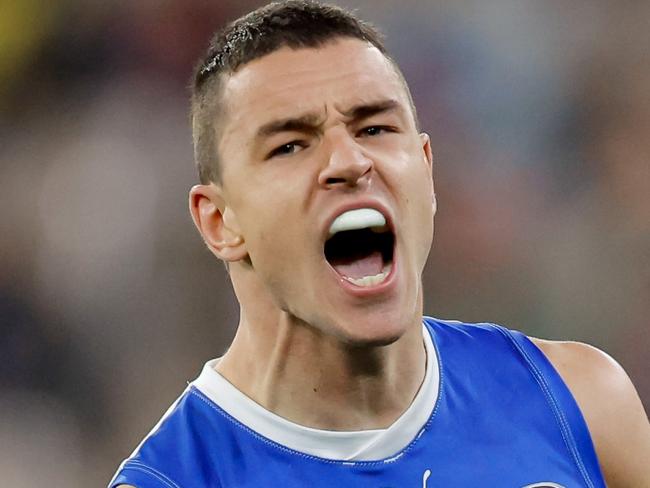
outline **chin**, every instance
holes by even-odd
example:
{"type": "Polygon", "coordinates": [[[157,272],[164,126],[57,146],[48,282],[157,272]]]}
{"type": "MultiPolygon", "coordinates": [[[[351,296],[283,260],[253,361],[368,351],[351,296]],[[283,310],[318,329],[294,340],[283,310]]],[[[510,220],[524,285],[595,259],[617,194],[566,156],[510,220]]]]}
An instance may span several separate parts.
{"type": "Polygon", "coordinates": [[[351,347],[380,347],[393,344],[406,334],[414,321],[403,318],[410,314],[390,313],[384,313],[380,310],[376,312],[352,314],[347,317],[332,321],[331,326],[326,328],[342,343],[351,347]]]}
{"type": "Polygon", "coordinates": [[[396,335],[392,336],[359,337],[358,336],[350,337],[344,337],[341,341],[348,347],[352,349],[357,349],[374,348],[388,346],[394,343],[401,338],[401,335],[396,335]]]}

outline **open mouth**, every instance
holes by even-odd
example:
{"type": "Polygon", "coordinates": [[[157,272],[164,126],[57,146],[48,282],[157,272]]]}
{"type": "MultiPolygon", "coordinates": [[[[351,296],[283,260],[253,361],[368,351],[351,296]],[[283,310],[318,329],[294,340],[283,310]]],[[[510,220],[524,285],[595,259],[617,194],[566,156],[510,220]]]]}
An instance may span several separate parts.
{"type": "Polygon", "coordinates": [[[344,213],[335,219],[330,228],[330,236],[326,242],[324,250],[327,261],[340,276],[349,282],[360,287],[370,287],[379,285],[385,281],[392,269],[395,238],[394,234],[383,215],[374,209],[356,209],[344,213]]]}

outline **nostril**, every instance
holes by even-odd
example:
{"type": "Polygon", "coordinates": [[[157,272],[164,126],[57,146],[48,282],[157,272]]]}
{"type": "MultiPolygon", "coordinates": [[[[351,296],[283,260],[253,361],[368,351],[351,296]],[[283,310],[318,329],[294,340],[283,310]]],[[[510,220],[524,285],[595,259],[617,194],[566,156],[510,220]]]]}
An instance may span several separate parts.
{"type": "Polygon", "coordinates": [[[346,180],[343,178],[337,178],[329,177],[331,178],[327,178],[326,183],[328,185],[333,185],[341,183],[346,183],[346,180]]]}

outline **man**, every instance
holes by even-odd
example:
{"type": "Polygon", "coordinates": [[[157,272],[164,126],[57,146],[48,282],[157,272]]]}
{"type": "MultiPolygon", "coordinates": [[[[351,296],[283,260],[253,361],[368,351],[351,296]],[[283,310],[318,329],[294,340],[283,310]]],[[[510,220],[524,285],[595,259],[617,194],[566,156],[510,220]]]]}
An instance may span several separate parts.
{"type": "Polygon", "coordinates": [[[120,468],[109,486],[166,487],[256,487],[282,483],[286,486],[397,487],[640,487],[650,487],[650,426],[635,390],[623,370],[607,355],[585,344],[545,342],[490,324],[469,325],[423,317],[422,271],[431,246],[436,205],[429,137],[420,131],[407,85],[373,29],[339,8],[302,1],[289,1],[266,6],[232,23],[216,36],[195,77],[192,107],[195,153],[202,183],[190,191],[190,208],[195,223],[209,249],[226,264],[241,308],[237,335],[224,357],[211,361],[120,468]]]}

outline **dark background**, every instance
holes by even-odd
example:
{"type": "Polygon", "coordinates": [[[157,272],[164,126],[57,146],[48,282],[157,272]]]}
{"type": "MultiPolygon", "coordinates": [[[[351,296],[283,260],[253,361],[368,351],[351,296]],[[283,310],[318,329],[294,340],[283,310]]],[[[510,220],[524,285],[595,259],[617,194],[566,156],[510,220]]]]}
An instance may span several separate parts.
{"type": "MultiPolygon", "coordinates": [[[[122,458],[126,457],[208,359],[222,354],[234,332],[238,310],[223,267],[203,246],[187,213],[187,191],[195,181],[188,119],[187,86],[191,69],[215,27],[262,3],[250,1],[17,1],[0,4],[0,485],[25,487],[106,485],[122,458]]],[[[650,292],[650,66],[648,62],[650,3],[642,1],[395,1],[362,0],[339,4],[359,9],[362,16],[380,25],[412,88],[423,126],[432,135],[439,206],[434,247],[425,276],[427,313],[443,318],[497,322],[539,337],[588,341],[618,358],[634,380],[647,408],[650,404],[649,338],[650,292]]]]}

